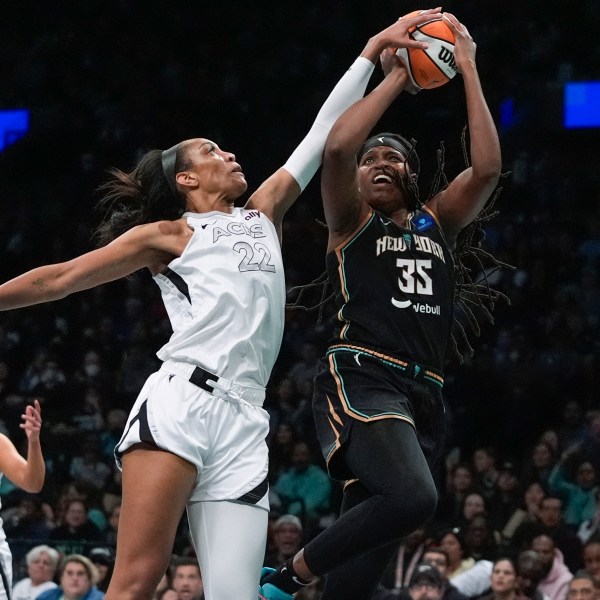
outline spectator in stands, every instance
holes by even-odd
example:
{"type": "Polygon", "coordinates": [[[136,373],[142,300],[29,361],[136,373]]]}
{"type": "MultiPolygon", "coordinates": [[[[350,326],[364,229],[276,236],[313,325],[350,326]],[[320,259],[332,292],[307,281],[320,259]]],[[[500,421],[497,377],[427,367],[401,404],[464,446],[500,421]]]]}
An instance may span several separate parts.
{"type": "Polygon", "coordinates": [[[509,519],[518,508],[521,502],[521,497],[519,485],[519,481],[514,463],[506,462],[501,465],[493,496],[488,503],[490,517],[495,529],[502,530],[509,519]]]}
{"type": "Polygon", "coordinates": [[[176,592],[178,600],[203,600],[204,598],[202,578],[198,562],[195,558],[187,557],[178,557],[173,560],[172,567],[172,589],[176,592]]]}
{"type": "Polygon", "coordinates": [[[461,573],[471,568],[475,563],[474,558],[470,556],[469,550],[463,535],[460,529],[456,528],[443,532],[439,539],[439,546],[445,551],[448,556],[449,562],[447,577],[451,580],[461,573]]]}
{"type": "Polygon", "coordinates": [[[498,553],[499,535],[494,529],[488,516],[484,513],[478,513],[472,517],[470,521],[464,526],[464,538],[472,558],[476,561],[484,559],[492,561],[496,559],[498,553]]]}
{"type": "Polygon", "coordinates": [[[97,576],[96,585],[99,590],[106,593],[112,574],[114,567],[114,553],[112,549],[107,547],[94,547],[89,553],[89,558],[96,568],[97,572],[97,576]]]}
{"type": "Polygon", "coordinates": [[[565,563],[572,572],[582,567],[582,545],[575,532],[565,525],[562,518],[562,501],[558,497],[548,496],[542,500],[538,519],[534,522],[523,523],[517,530],[513,537],[513,544],[518,549],[524,549],[530,545],[532,540],[536,535],[545,534],[551,537],[562,554],[565,563]]]}
{"type": "Polygon", "coordinates": [[[585,544],[583,548],[583,557],[584,569],[587,574],[593,578],[596,587],[600,590],[600,537],[596,537],[594,538],[590,538],[585,544]]]}
{"type": "Polygon", "coordinates": [[[265,556],[264,566],[276,567],[290,558],[302,547],[303,537],[303,528],[300,519],[296,516],[289,514],[284,514],[276,520],[273,526],[273,537],[274,547],[272,551],[265,556]]]}
{"type": "Polygon", "coordinates": [[[572,481],[567,474],[567,466],[570,460],[580,449],[579,443],[568,448],[561,456],[560,461],[556,464],[551,473],[548,481],[551,492],[560,497],[563,501],[564,511],[563,509],[565,523],[576,530],[584,521],[592,519],[595,515],[598,504],[598,475],[592,463],[587,460],[581,460],[574,464],[575,477],[572,481]]]}
{"type": "Polygon", "coordinates": [[[461,513],[461,517],[455,525],[457,526],[464,527],[474,516],[487,512],[486,507],[486,501],[482,494],[478,492],[470,492],[464,499],[463,505],[461,513]]]}
{"type": "Polygon", "coordinates": [[[101,531],[87,517],[87,510],[85,504],[80,500],[71,500],[67,505],[62,524],[56,527],[50,534],[49,539],[54,547],[64,554],[81,554],[86,553],[93,544],[101,541],[102,537],[101,531]]]}
{"type": "Polygon", "coordinates": [[[44,592],[39,596],[37,600],[103,600],[105,594],[99,591],[95,586],[97,575],[96,569],[89,559],[84,556],[76,554],[72,554],[64,558],[59,569],[59,587],[44,592]]]}
{"type": "Polygon", "coordinates": [[[501,531],[501,535],[504,542],[510,544],[518,527],[524,523],[530,523],[539,521],[539,513],[542,500],[546,497],[547,493],[545,489],[540,482],[534,481],[527,485],[523,494],[521,506],[517,507],[506,521],[501,531]]]}
{"type": "Polygon", "coordinates": [[[444,579],[438,569],[428,564],[421,564],[416,569],[410,581],[408,588],[408,592],[411,600],[441,600],[443,596],[444,586],[444,579]]]}
{"type": "Polygon", "coordinates": [[[75,482],[79,482],[98,490],[103,488],[112,474],[112,469],[102,460],[98,442],[94,439],[87,439],[81,446],[80,453],[73,457],[70,468],[70,475],[75,482]]]}
{"type": "Polygon", "coordinates": [[[54,526],[54,524],[48,522],[43,511],[43,503],[41,497],[35,494],[25,494],[21,498],[17,507],[12,510],[12,517],[6,520],[4,528],[7,536],[11,541],[10,546],[14,561],[20,561],[32,544],[45,542],[54,526]]]}
{"type": "Polygon", "coordinates": [[[556,460],[554,451],[551,445],[544,441],[537,441],[531,451],[530,458],[526,463],[521,474],[521,482],[526,485],[533,481],[538,481],[547,487],[549,477],[556,460]]]}
{"type": "Polygon", "coordinates": [[[442,596],[442,600],[466,600],[467,597],[458,590],[449,580],[447,576],[449,565],[449,558],[445,551],[440,548],[432,546],[426,549],[422,557],[422,563],[435,567],[440,573],[443,579],[442,596]]]}
{"type": "Polygon", "coordinates": [[[573,576],[571,572],[564,563],[562,554],[555,544],[554,540],[548,535],[543,534],[534,537],[531,545],[531,549],[540,555],[543,567],[544,576],[538,585],[539,590],[543,593],[547,595],[550,600],[564,600],[566,597],[569,583],[573,576]]]}
{"type": "Polygon", "coordinates": [[[468,463],[458,462],[451,467],[449,472],[446,492],[441,495],[437,506],[435,520],[447,527],[456,524],[460,517],[465,497],[474,490],[474,475],[472,469],[468,463]]]}
{"type": "Polygon", "coordinates": [[[493,497],[499,474],[496,463],[496,459],[497,453],[496,449],[490,446],[477,448],[473,454],[473,461],[475,476],[474,486],[479,493],[488,501],[493,497]]]}
{"type": "Polygon", "coordinates": [[[292,461],[291,457],[296,443],[298,441],[295,429],[289,422],[280,422],[277,426],[269,444],[269,481],[273,484],[283,472],[291,467],[292,461]]]}
{"type": "Polygon", "coordinates": [[[515,565],[511,559],[505,557],[499,559],[494,562],[491,576],[491,593],[483,597],[482,600],[516,600],[526,598],[519,587],[518,580],[517,570],[515,565]]]}
{"type": "Polygon", "coordinates": [[[584,572],[578,572],[569,583],[567,596],[567,600],[592,600],[598,597],[598,590],[591,576],[584,572]]]}
{"type": "Polygon", "coordinates": [[[108,545],[115,547],[116,545],[117,534],[119,523],[121,508],[121,504],[117,503],[111,510],[108,519],[108,525],[106,530],[104,533],[105,540],[108,545]]]}
{"type": "Polygon", "coordinates": [[[33,548],[26,554],[26,560],[28,577],[22,579],[15,584],[12,595],[12,600],[34,600],[43,592],[57,587],[53,580],[59,561],[59,554],[55,549],[45,545],[40,545],[33,548]]]}
{"type": "Polygon", "coordinates": [[[538,587],[543,578],[545,573],[544,566],[541,555],[531,550],[526,550],[518,554],[517,565],[518,584],[522,593],[533,600],[548,600],[548,598],[538,587]]]}
{"type": "Polygon", "coordinates": [[[316,526],[320,517],[330,511],[331,480],[324,470],[312,462],[312,454],[308,445],[304,442],[299,442],[294,445],[292,456],[292,466],[280,476],[274,487],[284,505],[285,512],[298,516],[312,527],[316,526]]]}

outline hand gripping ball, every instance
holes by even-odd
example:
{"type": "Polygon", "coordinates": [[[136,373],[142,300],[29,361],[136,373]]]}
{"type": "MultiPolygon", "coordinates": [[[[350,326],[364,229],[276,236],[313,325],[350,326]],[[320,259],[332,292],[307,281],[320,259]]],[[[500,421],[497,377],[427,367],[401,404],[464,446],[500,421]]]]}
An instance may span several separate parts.
{"type": "MultiPolygon", "coordinates": [[[[414,93],[422,89],[430,89],[442,86],[455,76],[457,72],[457,68],[454,58],[454,34],[441,17],[436,17],[424,23],[409,29],[409,33],[413,40],[428,42],[429,46],[426,50],[414,48],[399,48],[397,54],[407,67],[412,86],[406,88],[414,93]],[[412,91],[411,87],[419,88],[412,91]]],[[[418,10],[403,16],[402,18],[414,17],[422,12],[418,10]]]]}

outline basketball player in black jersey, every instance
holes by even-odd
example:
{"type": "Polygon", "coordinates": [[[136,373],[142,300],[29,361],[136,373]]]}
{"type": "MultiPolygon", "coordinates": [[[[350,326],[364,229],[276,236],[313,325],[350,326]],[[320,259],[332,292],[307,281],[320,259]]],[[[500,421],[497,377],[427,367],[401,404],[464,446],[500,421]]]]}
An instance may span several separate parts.
{"type": "Polygon", "coordinates": [[[314,411],[320,441],[331,477],[346,481],[341,517],[276,572],[263,575],[261,593],[269,600],[284,600],[316,576],[327,574],[323,600],[361,600],[369,598],[399,539],[416,529],[434,513],[438,496],[428,463],[442,446],[444,433],[443,366],[453,318],[454,268],[452,253],[458,233],[476,218],[497,186],[501,170],[501,154],[497,132],[482,92],[475,62],[475,46],[466,28],[452,14],[444,13],[444,19],[455,35],[455,59],[465,85],[472,165],[420,207],[413,193],[419,164],[409,141],[388,132],[365,139],[391,103],[406,86],[408,75],[392,51],[381,57],[390,73],[374,91],[348,109],[334,125],[325,148],[322,177],[322,193],[329,234],[327,262],[328,277],[336,293],[338,326],[336,336],[320,364],[315,383],[314,411]]]}

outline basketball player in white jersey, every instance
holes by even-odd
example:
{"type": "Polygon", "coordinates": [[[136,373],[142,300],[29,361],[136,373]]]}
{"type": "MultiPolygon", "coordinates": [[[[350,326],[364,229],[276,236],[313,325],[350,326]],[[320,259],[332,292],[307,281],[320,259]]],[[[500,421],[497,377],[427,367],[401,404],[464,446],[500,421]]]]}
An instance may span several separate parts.
{"type": "MultiPolygon", "coordinates": [[[[33,493],[39,493],[43,487],[45,476],[45,465],[40,443],[40,433],[42,421],[39,402],[35,400],[33,406],[28,405],[22,417],[23,421],[20,426],[25,432],[28,441],[27,458],[23,458],[9,438],[3,434],[0,434],[0,478],[4,475],[14,484],[28,492],[33,493]]],[[[12,587],[12,558],[2,525],[2,519],[0,519],[0,600],[10,600],[12,587]]]]}
{"type": "Polygon", "coordinates": [[[338,116],[363,94],[380,52],[389,47],[425,47],[409,38],[407,29],[430,18],[437,8],[412,19],[401,20],[371,38],[358,58],[327,99],[309,133],[287,162],[251,195],[244,208],[236,208],[233,203],[246,192],[247,182],[234,156],[206,138],[188,139],[165,151],[149,151],[130,174],[115,170],[113,179],[103,186],[102,206],[107,216],[95,234],[101,248],[64,263],[37,268],[0,286],[0,311],[52,300],[126,276],[146,266],[159,286],[174,331],[170,340],[158,353],[164,366],[147,380],[134,406],[115,454],[123,470],[123,498],[114,572],[106,600],[150,599],[167,567],[178,523],[185,507],[203,576],[207,600],[256,600],[260,570],[265,548],[268,515],[267,450],[268,415],[262,408],[267,382],[281,343],[284,320],[285,291],[280,242],[282,218],[318,169],[327,134],[338,116]]]}

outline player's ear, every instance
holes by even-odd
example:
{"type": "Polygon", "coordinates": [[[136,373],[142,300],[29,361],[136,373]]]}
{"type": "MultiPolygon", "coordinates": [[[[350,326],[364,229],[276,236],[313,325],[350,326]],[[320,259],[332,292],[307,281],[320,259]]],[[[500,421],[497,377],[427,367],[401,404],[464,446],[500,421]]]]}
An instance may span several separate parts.
{"type": "Polygon", "coordinates": [[[187,171],[182,171],[177,173],[175,177],[176,183],[189,190],[198,187],[199,182],[197,177],[194,173],[187,171]]]}

